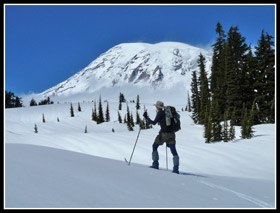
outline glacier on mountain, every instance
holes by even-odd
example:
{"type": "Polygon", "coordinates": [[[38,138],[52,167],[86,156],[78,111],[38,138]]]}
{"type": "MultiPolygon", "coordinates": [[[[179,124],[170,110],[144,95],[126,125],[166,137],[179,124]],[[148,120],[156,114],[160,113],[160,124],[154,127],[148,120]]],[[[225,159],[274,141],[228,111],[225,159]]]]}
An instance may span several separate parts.
{"type": "Polygon", "coordinates": [[[95,60],[91,62],[88,66],[65,81],[43,92],[44,95],[59,95],[70,91],[76,93],[85,90],[97,90],[105,86],[122,85],[128,83],[136,84],[142,86],[146,86],[148,85],[154,88],[170,88],[182,81],[186,81],[186,85],[190,81],[188,73],[190,74],[192,70],[198,70],[197,63],[197,58],[201,52],[206,59],[206,71],[210,70],[212,53],[209,51],[178,42],[162,42],[157,44],[137,43],[128,43],[120,44],[110,49],[95,60]]]}
{"type": "MultiPolygon", "coordinates": [[[[210,74],[212,55],[212,51],[177,42],[161,42],[156,44],[140,43],[123,43],[115,46],[110,49],[91,62],[89,65],[66,80],[47,90],[39,94],[31,95],[36,101],[49,97],[53,100],[58,101],[67,101],[90,100],[95,96],[105,93],[112,96],[117,97],[120,92],[125,90],[132,95],[145,93],[153,91],[149,95],[155,95],[159,97],[164,96],[167,90],[171,95],[180,96],[184,95],[185,99],[189,90],[190,93],[190,87],[192,75],[192,71],[199,71],[197,63],[200,52],[205,58],[205,69],[210,74]]],[[[27,96],[24,102],[30,101],[31,97],[27,96]]]]}

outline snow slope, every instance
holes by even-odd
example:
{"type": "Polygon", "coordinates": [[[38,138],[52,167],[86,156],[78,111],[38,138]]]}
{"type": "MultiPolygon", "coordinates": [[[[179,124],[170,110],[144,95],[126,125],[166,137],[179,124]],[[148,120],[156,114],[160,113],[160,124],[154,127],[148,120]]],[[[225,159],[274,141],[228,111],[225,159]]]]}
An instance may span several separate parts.
{"type": "MultiPolygon", "coordinates": [[[[159,146],[160,166],[162,170],[158,171],[147,168],[151,163],[151,146],[156,135],[159,130],[159,126],[146,130],[142,130],[133,156],[131,167],[124,164],[124,156],[129,160],[138,131],[137,125],[135,131],[129,132],[126,126],[117,122],[118,101],[108,99],[110,108],[111,121],[97,125],[91,118],[93,102],[81,102],[82,113],[77,111],[77,103],[73,104],[75,111],[75,118],[70,118],[70,104],[59,104],[9,109],[5,109],[5,206],[9,208],[19,207],[76,208],[222,208],[275,208],[275,124],[270,124],[254,126],[255,137],[249,140],[240,139],[240,128],[236,127],[237,139],[233,141],[209,144],[204,143],[202,126],[193,124],[189,112],[180,112],[181,116],[182,128],[176,135],[178,153],[180,157],[180,170],[183,175],[171,174],[172,157],[168,150],[168,165],[169,171],[165,171],[165,146],[159,146]],[[35,122],[38,127],[38,134],[33,133],[35,122]],[[42,123],[42,113],[44,114],[47,123],[42,123]],[[87,124],[88,134],[83,133],[87,124]]],[[[142,101],[140,96],[141,108],[138,114],[142,115],[145,106],[152,119],[156,113],[152,102],[142,101]]],[[[133,114],[135,120],[135,103],[127,103],[133,114]]],[[[124,117],[127,105],[123,103],[123,110],[119,112],[124,117]]],[[[178,110],[186,105],[175,105],[178,110]]],[[[103,103],[103,110],[105,111],[106,103],[103,103]]]]}
{"type": "Polygon", "coordinates": [[[229,208],[269,208],[273,207],[273,182],[265,180],[256,180],[237,178],[230,178],[190,173],[184,173],[181,175],[176,175],[163,170],[157,171],[138,164],[133,164],[129,167],[121,161],[112,160],[63,150],[31,145],[13,144],[6,144],[6,194],[5,201],[6,207],[23,208],[117,208],[229,208]]]}

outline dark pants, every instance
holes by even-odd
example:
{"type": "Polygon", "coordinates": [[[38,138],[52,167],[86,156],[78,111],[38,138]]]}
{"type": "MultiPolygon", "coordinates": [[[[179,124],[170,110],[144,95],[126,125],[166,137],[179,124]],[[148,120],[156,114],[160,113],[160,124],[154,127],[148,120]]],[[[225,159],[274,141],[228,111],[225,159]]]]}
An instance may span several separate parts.
{"type": "MultiPolygon", "coordinates": [[[[176,149],[175,144],[170,144],[168,145],[170,149],[173,156],[178,156],[176,149]]],[[[161,145],[154,143],[152,147],[153,147],[153,152],[158,150],[156,149],[161,145]]]]}
{"type": "Polygon", "coordinates": [[[157,151],[157,148],[165,143],[167,144],[167,147],[169,147],[173,156],[178,156],[175,145],[176,143],[176,138],[175,133],[165,133],[159,132],[159,133],[155,139],[153,146],[153,151],[157,151]]]}
{"type": "MultiPolygon", "coordinates": [[[[176,150],[175,144],[169,144],[168,147],[170,148],[171,152],[173,155],[173,171],[171,172],[179,174],[179,157],[176,150]]],[[[152,167],[156,169],[159,169],[159,161],[158,163],[159,157],[157,149],[160,145],[156,143],[154,143],[152,147],[153,147],[152,157],[153,163],[152,162],[152,167]]]]}

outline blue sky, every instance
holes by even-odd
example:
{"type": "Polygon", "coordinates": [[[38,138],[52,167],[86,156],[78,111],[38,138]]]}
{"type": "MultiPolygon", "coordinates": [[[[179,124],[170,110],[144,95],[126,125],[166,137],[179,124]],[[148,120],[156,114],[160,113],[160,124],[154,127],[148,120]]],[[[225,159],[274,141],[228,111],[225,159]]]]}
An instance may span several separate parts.
{"type": "Polygon", "coordinates": [[[165,41],[173,41],[187,43],[198,47],[209,48],[214,43],[217,36],[215,32],[216,24],[219,20],[227,33],[231,26],[238,26],[241,33],[246,39],[246,43],[256,45],[260,37],[262,29],[275,37],[275,10],[274,5],[185,5],[56,5],[5,5],[5,89],[19,95],[27,94],[32,92],[39,93],[65,80],[85,67],[98,56],[117,44],[131,42],[140,42],[155,43],[165,41]]]}

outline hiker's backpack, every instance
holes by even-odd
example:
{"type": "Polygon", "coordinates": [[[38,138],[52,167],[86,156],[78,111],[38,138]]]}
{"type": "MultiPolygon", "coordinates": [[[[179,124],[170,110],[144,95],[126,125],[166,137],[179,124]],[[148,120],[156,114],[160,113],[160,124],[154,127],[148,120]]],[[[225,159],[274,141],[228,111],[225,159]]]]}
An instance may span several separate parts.
{"type": "Polygon", "coordinates": [[[181,129],[180,120],[180,116],[176,111],[175,107],[171,106],[167,106],[165,107],[164,108],[165,115],[166,127],[166,132],[176,132],[180,130],[181,129]]]}

